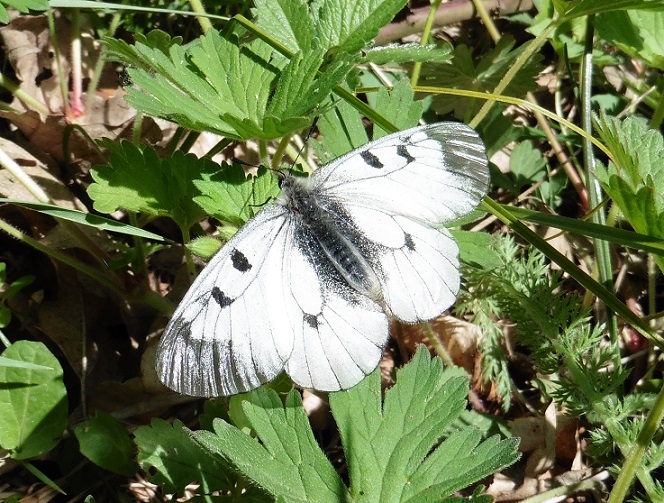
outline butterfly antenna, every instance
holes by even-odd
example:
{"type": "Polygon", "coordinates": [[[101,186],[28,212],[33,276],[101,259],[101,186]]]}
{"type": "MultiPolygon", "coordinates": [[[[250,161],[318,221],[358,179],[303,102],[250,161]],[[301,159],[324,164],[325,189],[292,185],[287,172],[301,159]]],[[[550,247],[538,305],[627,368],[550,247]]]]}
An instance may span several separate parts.
{"type": "Polygon", "coordinates": [[[312,136],[316,128],[320,116],[316,116],[313,121],[303,142],[303,144],[293,162],[294,166],[297,162],[297,161],[301,156],[309,140],[312,136]]]}

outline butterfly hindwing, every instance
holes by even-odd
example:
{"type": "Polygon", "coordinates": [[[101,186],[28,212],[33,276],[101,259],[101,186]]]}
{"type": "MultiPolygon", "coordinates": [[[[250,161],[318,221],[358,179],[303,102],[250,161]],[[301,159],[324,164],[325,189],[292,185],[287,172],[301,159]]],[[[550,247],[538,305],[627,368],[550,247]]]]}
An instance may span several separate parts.
{"type": "Polygon", "coordinates": [[[322,256],[314,238],[304,229],[300,229],[300,234],[295,240],[295,245],[288,259],[289,279],[292,285],[299,285],[299,292],[292,288],[291,295],[301,312],[301,322],[296,332],[293,352],[287,362],[286,371],[296,384],[322,391],[333,391],[350,387],[357,383],[377,366],[387,339],[389,325],[387,317],[380,305],[349,286],[326,257],[322,256]]]}

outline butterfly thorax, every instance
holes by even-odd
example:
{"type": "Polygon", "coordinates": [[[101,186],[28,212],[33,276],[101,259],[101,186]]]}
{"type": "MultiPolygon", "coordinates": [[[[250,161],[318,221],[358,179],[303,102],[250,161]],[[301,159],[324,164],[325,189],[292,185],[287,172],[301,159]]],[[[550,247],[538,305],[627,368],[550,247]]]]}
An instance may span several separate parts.
{"type": "Polygon", "coordinates": [[[282,180],[282,192],[276,203],[291,209],[293,217],[300,221],[303,238],[307,240],[310,246],[317,246],[329,260],[347,283],[360,293],[378,302],[382,298],[380,282],[375,272],[365,257],[367,253],[366,249],[361,250],[360,237],[353,227],[351,219],[345,213],[342,207],[329,197],[322,197],[310,183],[308,179],[288,176],[282,180]]]}

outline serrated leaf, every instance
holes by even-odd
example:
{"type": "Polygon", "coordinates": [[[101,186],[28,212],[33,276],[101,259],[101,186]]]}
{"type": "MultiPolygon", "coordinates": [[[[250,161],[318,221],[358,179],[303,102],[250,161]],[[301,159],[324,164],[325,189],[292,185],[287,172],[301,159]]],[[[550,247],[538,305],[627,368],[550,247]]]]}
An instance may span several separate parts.
{"type": "Polygon", "coordinates": [[[278,195],[280,191],[277,177],[263,167],[259,168],[256,176],[247,176],[242,166],[224,164],[222,170],[212,174],[206,173],[198,180],[193,180],[201,195],[194,197],[195,202],[208,214],[213,216],[222,221],[231,223],[239,228],[265,204],[278,195]]]}
{"type": "Polygon", "coordinates": [[[117,43],[108,45],[125,59],[131,59],[138,64],[127,71],[134,85],[128,88],[126,100],[135,107],[151,115],[162,117],[194,130],[207,130],[232,138],[247,138],[274,139],[308,126],[311,122],[316,109],[325,105],[331,90],[343,80],[354,64],[354,59],[343,55],[334,60],[319,72],[323,63],[323,52],[308,50],[305,56],[294,57],[290,62],[280,55],[275,55],[272,48],[260,39],[244,42],[229,27],[221,34],[212,30],[187,47],[172,43],[167,50],[138,41],[132,49],[117,43]]]}
{"type": "MultiPolygon", "coordinates": [[[[661,163],[661,159],[664,154],[664,140],[658,131],[648,129],[644,122],[634,118],[629,118],[622,121],[602,116],[598,122],[598,131],[603,140],[615,155],[619,166],[610,163],[608,167],[597,166],[595,172],[604,189],[637,232],[659,238],[664,238],[664,168],[661,163]]],[[[664,259],[658,258],[658,265],[664,268],[664,259]]]]}
{"type": "Polygon", "coordinates": [[[432,44],[424,46],[416,43],[408,44],[394,44],[367,49],[364,54],[363,63],[373,63],[379,65],[390,63],[395,63],[397,64],[409,62],[432,63],[446,63],[451,60],[453,50],[451,45],[446,44],[441,47],[432,44]]]}
{"type": "Polygon", "coordinates": [[[664,11],[657,11],[631,10],[629,11],[614,11],[598,15],[594,20],[594,24],[600,36],[610,43],[618,47],[630,56],[642,60],[659,69],[664,69],[664,44],[661,35],[664,31],[664,11]]]}
{"type": "Polygon", "coordinates": [[[318,446],[312,432],[298,392],[290,391],[284,405],[275,391],[266,388],[260,388],[248,394],[243,408],[245,413],[263,444],[222,420],[214,421],[215,433],[199,431],[194,434],[197,441],[211,452],[229,459],[238,469],[255,483],[276,497],[280,496],[290,502],[320,502],[339,503],[347,500],[347,490],[334,469],[318,446]]]}
{"type": "Polygon", "coordinates": [[[127,430],[119,421],[103,411],[97,411],[96,415],[75,428],[74,433],[79,443],[81,454],[97,465],[114,473],[127,476],[134,474],[139,469],[134,459],[134,444],[127,430]]]}
{"type": "MultiPolygon", "coordinates": [[[[150,52],[140,50],[121,39],[110,37],[104,37],[103,42],[106,48],[105,56],[106,60],[121,62],[128,66],[142,68],[149,71],[153,66],[149,56],[150,52]]],[[[139,47],[142,46],[152,49],[157,49],[168,56],[171,46],[180,46],[182,43],[182,37],[172,37],[167,33],[160,30],[151,30],[146,36],[139,32],[135,34],[136,42],[139,47]]]]}
{"type": "Polygon", "coordinates": [[[349,467],[352,494],[357,501],[368,502],[435,501],[486,476],[493,471],[510,464],[518,458],[515,440],[501,441],[496,437],[480,443],[479,432],[474,428],[468,428],[452,434],[439,446],[435,446],[446,430],[465,408],[468,385],[466,378],[455,377],[455,372],[444,371],[438,358],[431,359],[426,349],[421,347],[411,362],[398,372],[396,385],[386,393],[384,403],[381,407],[380,377],[376,372],[353,389],[330,394],[330,404],[340,432],[349,467]]]}
{"type": "Polygon", "coordinates": [[[278,68],[270,58],[273,49],[258,39],[241,46],[238,37],[228,30],[221,34],[211,30],[186,48],[176,44],[169,46],[168,51],[137,41],[133,49],[135,60],[142,62],[140,67],[127,70],[135,86],[128,88],[126,100],[135,107],[149,114],[178,122],[183,126],[196,130],[207,130],[232,138],[242,138],[231,125],[223,119],[224,115],[247,120],[259,125],[270,95],[272,84],[278,73],[278,68]]]}
{"type": "Polygon", "coordinates": [[[137,460],[145,471],[154,474],[151,478],[156,484],[164,484],[165,492],[176,492],[181,494],[185,487],[193,481],[197,481],[201,484],[200,492],[207,493],[213,491],[234,488],[234,482],[230,477],[230,472],[227,466],[217,457],[213,456],[191,439],[191,432],[185,428],[181,422],[177,420],[171,425],[160,419],[153,419],[150,426],[139,427],[134,433],[136,444],[138,448],[137,460]]]}
{"type": "Polygon", "coordinates": [[[317,107],[323,107],[333,88],[340,84],[353,67],[356,62],[353,58],[341,56],[326,66],[319,76],[318,73],[324,61],[322,51],[309,51],[306,55],[298,53],[294,55],[279,77],[277,88],[268,108],[267,113],[274,116],[299,117],[308,118],[312,110],[317,107]]]}
{"type": "MultiPolygon", "coordinates": [[[[403,79],[395,84],[390,91],[383,87],[376,93],[369,94],[368,99],[369,103],[375,111],[400,130],[404,130],[416,126],[421,118],[424,110],[424,101],[414,101],[414,94],[409,80],[403,79]]],[[[374,125],[373,140],[377,139],[393,132],[384,130],[377,125],[374,125]]]]}
{"type": "Polygon", "coordinates": [[[252,12],[256,19],[256,23],[273,37],[295,53],[299,51],[306,52],[310,50],[316,33],[314,25],[306,3],[289,0],[255,0],[252,12]]]}
{"type": "MultiPolygon", "coordinates": [[[[422,68],[421,81],[422,85],[433,85],[484,92],[493,90],[521,53],[525,46],[514,49],[514,41],[511,37],[507,36],[501,39],[492,50],[486,52],[478,62],[474,60],[471,49],[464,45],[456,46],[451,64],[439,65],[426,65],[422,68]]],[[[508,85],[504,92],[508,96],[520,97],[536,88],[536,78],[542,69],[540,62],[542,58],[538,55],[530,59],[528,63],[521,68],[516,76],[508,85]]],[[[437,113],[444,115],[453,111],[456,118],[463,119],[471,111],[482,105],[483,101],[474,99],[448,95],[435,95],[432,106],[437,113]]]]}
{"type": "Polygon", "coordinates": [[[93,214],[49,204],[21,201],[10,199],[0,198],[0,203],[9,203],[35,210],[41,213],[65,220],[103,230],[141,237],[158,241],[164,241],[163,237],[159,235],[124,223],[109,219],[93,214]]]}
{"type": "Polygon", "coordinates": [[[275,497],[291,502],[375,502],[436,501],[518,459],[517,440],[500,441],[496,436],[482,442],[479,430],[471,427],[449,432],[446,440],[434,450],[440,439],[465,408],[468,386],[466,378],[458,377],[459,370],[443,371],[439,358],[431,359],[426,349],[420,349],[412,361],[398,373],[396,385],[387,392],[383,403],[381,396],[380,372],[376,371],[352,389],[330,394],[330,403],[341,434],[350,474],[351,487],[349,492],[315,441],[298,392],[291,391],[283,402],[274,391],[263,387],[241,397],[245,416],[257,434],[258,440],[221,420],[214,421],[214,432],[195,432],[195,439],[211,452],[229,460],[239,471],[275,497]]]}
{"type": "Polygon", "coordinates": [[[13,459],[27,459],[49,451],[60,441],[67,424],[67,410],[66,391],[63,381],[63,371],[58,361],[43,343],[29,341],[17,341],[4,351],[2,356],[13,360],[25,362],[51,368],[47,370],[1,366],[0,371],[0,405],[0,447],[11,451],[13,459]]]}
{"type": "Polygon", "coordinates": [[[317,32],[323,47],[327,49],[336,48],[338,52],[353,53],[360,50],[375,37],[380,29],[391,21],[394,17],[406,4],[408,0],[364,0],[360,2],[353,0],[316,0],[311,3],[310,8],[314,15],[317,32]]]}
{"type": "Polygon", "coordinates": [[[120,208],[155,216],[169,216],[182,228],[187,228],[205,216],[199,206],[193,201],[193,197],[199,194],[192,181],[204,175],[218,170],[218,165],[209,159],[200,159],[193,155],[177,151],[171,156],[160,160],[153,148],[138,147],[127,141],[116,143],[106,139],[100,143],[111,152],[109,164],[95,167],[90,172],[95,183],[89,186],[88,193],[93,200],[95,209],[103,213],[110,213],[120,208]]]}

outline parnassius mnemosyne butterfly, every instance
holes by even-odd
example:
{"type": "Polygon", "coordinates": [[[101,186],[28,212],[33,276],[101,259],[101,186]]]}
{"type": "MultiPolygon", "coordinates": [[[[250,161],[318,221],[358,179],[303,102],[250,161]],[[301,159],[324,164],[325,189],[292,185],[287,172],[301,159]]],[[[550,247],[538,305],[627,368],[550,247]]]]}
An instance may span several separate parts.
{"type": "Polygon", "coordinates": [[[234,235],[204,269],[184,297],[167,326],[158,347],[156,361],[157,376],[167,387],[186,395],[211,397],[249,391],[275,378],[283,369],[297,385],[325,392],[351,388],[377,367],[389,334],[389,315],[409,324],[439,317],[455,300],[460,284],[457,244],[443,225],[468,213],[477,206],[488,190],[489,176],[484,145],[474,130],[460,123],[446,122],[417,127],[380,138],[327,164],[305,179],[283,174],[280,197],[264,207],[234,235]]]}

